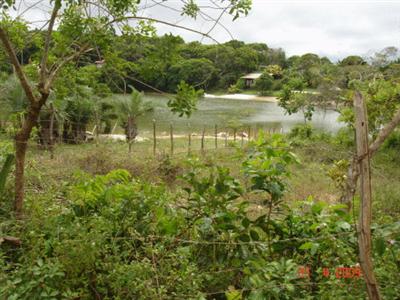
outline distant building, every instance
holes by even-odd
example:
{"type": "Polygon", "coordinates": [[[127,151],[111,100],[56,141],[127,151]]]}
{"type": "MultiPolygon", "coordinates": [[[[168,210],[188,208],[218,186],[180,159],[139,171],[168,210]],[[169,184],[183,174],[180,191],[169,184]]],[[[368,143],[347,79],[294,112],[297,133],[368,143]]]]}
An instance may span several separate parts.
{"type": "Polygon", "coordinates": [[[245,86],[249,88],[250,87],[254,86],[254,85],[256,81],[262,74],[263,73],[250,73],[240,78],[245,80],[245,86]]]}

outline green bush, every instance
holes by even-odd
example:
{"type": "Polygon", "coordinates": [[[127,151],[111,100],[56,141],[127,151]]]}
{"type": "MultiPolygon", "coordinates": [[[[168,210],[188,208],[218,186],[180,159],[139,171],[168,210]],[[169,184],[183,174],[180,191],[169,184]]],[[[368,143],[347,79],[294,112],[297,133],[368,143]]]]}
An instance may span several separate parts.
{"type": "Polygon", "coordinates": [[[354,131],[351,129],[347,127],[345,127],[340,129],[339,129],[334,138],[334,143],[345,146],[346,147],[350,147],[354,145],[354,131]]]}
{"type": "Polygon", "coordinates": [[[289,138],[296,139],[304,140],[308,140],[312,139],[314,132],[314,130],[311,124],[307,123],[303,124],[299,124],[294,126],[291,130],[289,134],[289,138]]]}
{"type": "MultiPolygon", "coordinates": [[[[79,174],[68,184],[61,188],[63,203],[49,200],[47,209],[24,220],[23,226],[1,226],[2,234],[19,236],[22,240],[21,248],[12,248],[0,243],[0,298],[5,299],[279,299],[365,299],[364,285],[361,279],[351,283],[345,289],[337,287],[350,282],[335,278],[335,267],[356,265],[358,248],[351,215],[347,214],[342,205],[330,205],[310,199],[287,206],[282,197],[289,187],[287,179],[290,175],[290,165],[297,161],[284,137],[278,134],[267,136],[260,134],[257,140],[250,143],[243,153],[243,171],[246,181],[245,186],[226,168],[206,165],[196,158],[187,160],[188,171],[181,177],[183,189],[171,191],[162,185],[149,184],[131,176],[126,170],[116,170],[104,175],[91,176],[84,173],[79,174]],[[309,266],[312,271],[309,278],[298,277],[299,266],[309,266]],[[322,267],[330,268],[330,276],[323,276],[322,267]],[[261,200],[257,206],[247,201],[251,198],[261,200]]],[[[382,291],[384,297],[391,299],[399,292],[396,281],[399,262],[399,229],[395,226],[390,227],[374,226],[374,258],[378,279],[388,283],[382,291]]],[[[168,162],[163,164],[169,171],[170,166],[168,162]]]]}
{"type": "Polygon", "coordinates": [[[230,94],[239,93],[242,91],[240,90],[242,89],[238,88],[237,84],[232,84],[234,85],[230,85],[228,89],[228,93],[230,94]]]}

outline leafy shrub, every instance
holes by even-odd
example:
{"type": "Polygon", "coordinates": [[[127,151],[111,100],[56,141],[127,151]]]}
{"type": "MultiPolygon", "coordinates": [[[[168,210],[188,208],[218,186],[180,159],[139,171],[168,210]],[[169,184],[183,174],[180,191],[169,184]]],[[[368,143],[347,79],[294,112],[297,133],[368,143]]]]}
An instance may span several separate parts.
{"type": "Polygon", "coordinates": [[[307,123],[305,124],[299,124],[293,127],[290,132],[289,135],[289,137],[294,138],[306,139],[310,139],[312,136],[314,131],[312,125],[307,123]]]}
{"type": "Polygon", "coordinates": [[[245,81],[244,79],[240,78],[239,78],[236,83],[237,84],[235,84],[238,89],[241,90],[245,89],[246,86],[245,81]]]}
{"type": "MultiPolygon", "coordinates": [[[[0,243],[0,298],[17,299],[254,299],[361,299],[366,296],[362,279],[351,284],[335,277],[334,268],[342,266],[354,266],[357,262],[357,242],[351,216],[339,205],[330,205],[311,199],[288,206],[281,201],[288,186],[287,179],[290,175],[290,166],[296,159],[283,135],[265,136],[261,133],[257,140],[250,143],[244,153],[243,172],[250,183],[247,188],[225,168],[212,164],[207,166],[194,157],[188,160],[188,172],[181,177],[183,184],[182,190],[171,192],[162,185],[150,184],[132,176],[125,170],[115,170],[105,175],[92,176],[84,173],[79,174],[64,192],[65,201],[55,214],[50,212],[61,203],[48,204],[55,206],[43,211],[45,215],[31,216],[22,226],[13,228],[14,234],[20,236],[23,242],[21,248],[11,249],[0,243]],[[255,195],[263,200],[255,215],[251,213],[254,205],[246,200],[255,195]],[[310,278],[302,278],[297,275],[300,266],[308,266],[311,270],[310,278]],[[331,272],[327,277],[322,274],[322,267],[328,267],[331,272]],[[339,288],[341,284],[346,284],[346,288],[339,288]]],[[[374,255],[378,279],[389,283],[383,290],[383,295],[391,300],[398,291],[395,275],[399,269],[398,227],[375,226],[374,231],[374,255]]],[[[164,162],[164,167],[168,170],[170,162],[164,162]]],[[[6,226],[2,226],[3,233],[8,234],[6,226]]]]}
{"type": "Polygon", "coordinates": [[[0,294],[7,299],[34,299],[32,300],[41,299],[67,299],[76,296],[70,289],[66,288],[62,291],[60,289],[63,285],[64,272],[61,271],[61,265],[57,262],[52,262],[50,261],[46,262],[39,258],[32,266],[25,266],[11,270],[8,279],[2,278],[2,284],[0,288],[0,294]]]}
{"type": "Polygon", "coordinates": [[[351,129],[347,127],[339,129],[334,138],[334,143],[345,146],[346,147],[350,147],[354,145],[354,131],[351,129]]]}
{"type": "Polygon", "coordinates": [[[230,85],[228,89],[228,93],[231,94],[240,93],[241,91],[240,87],[239,89],[238,86],[235,84],[231,85],[230,85]]]}
{"type": "Polygon", "coordinates": [[[261,95],[267,95],[269,91],[271,91],[273,84],[274,80],[273,77],[266,72],[264,72],[256,81],[255,87],[256,85],[257,90],[259,90],[261,95]]]}
{"type": "Polygon", "coordinates": [[[200,89],[201,90],[194,90],[196,89],[182,80],[177,87],[176,96],[172,99],[168,101],[168,106],[173,113],[177,113],[181,117],[185,115],[186,117],[190,117],[193,111],[195,111],[197,107],[197,103],[199,98],[204,95],[204,91],[200,89]]]}

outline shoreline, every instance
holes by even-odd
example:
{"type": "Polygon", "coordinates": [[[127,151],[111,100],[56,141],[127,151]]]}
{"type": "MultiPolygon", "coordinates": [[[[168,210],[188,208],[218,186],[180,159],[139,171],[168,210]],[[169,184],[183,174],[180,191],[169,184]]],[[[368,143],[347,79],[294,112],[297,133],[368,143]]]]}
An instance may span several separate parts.
{"type": "MultiPolygon", "coordinates": [[[[205,93],[203,97],[203,98],[212,99],[216,99],[237,100],[245,100],[254,101],[271,102],[275,103],[279,102],[278,98],[273,96],[263,96],[248,94],[241,94],[237,93],[233,94],[227,94],[217,95],[205,93]]],[[[173,97],[176,95],[167,93],[163,94],[152,92],[146,92],[145,95],[156,96],[166,96],[173,97]]]]}
{"type": "Polygon", "coordinates": [[[255,101],[272,102],[276,103],[279,101],[277,97],[269,96],[262,96],[247,94],[232,94],[216,95],[204,93],[204,98],[214,99],[212,98],[218,99],[237,100],[248,100],[255,101]]]}

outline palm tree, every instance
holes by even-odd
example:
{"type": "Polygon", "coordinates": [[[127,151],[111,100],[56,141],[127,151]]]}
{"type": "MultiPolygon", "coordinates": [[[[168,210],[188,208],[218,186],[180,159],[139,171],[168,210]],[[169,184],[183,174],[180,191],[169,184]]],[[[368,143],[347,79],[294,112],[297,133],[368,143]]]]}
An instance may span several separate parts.
{"type": "Polygon", "coordinates": [[[130,97],[116,97],[113,102],[116,109],[117,114],[121,120],[123,127],[125,131],[126,139],[129,144],[129,152],[131,152],[132,143],[138,135],[137,118],[147,112],[153,110],[153,108],[149,102],[143,102],[143,92],[138,92],[135,88],[131,87],[132,88],[132,92],[130,97]]]}
{"type": "MultiPolygon", "coordinates": [[[[28,104],[26,96],[17,79],[15,75],[10,75],[0,86],[0,119],[5,123],[12,120],[13,116],[16,116],[24,112],[28,104]]],[[[17,118],[17,121],[20,122],[24,119],[22,115],[21,118],[17,118]]]]}

